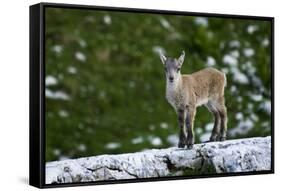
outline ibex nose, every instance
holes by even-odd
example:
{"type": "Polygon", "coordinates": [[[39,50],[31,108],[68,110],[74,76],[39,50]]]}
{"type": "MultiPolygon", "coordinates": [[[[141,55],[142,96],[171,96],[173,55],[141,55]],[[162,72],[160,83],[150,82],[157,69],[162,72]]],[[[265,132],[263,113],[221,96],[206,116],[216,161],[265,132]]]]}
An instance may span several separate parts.
{"type": "Polygon", "coordinates": [[[173,82],[174,79],[175,78],[170,76],[169,79],[170,82],[173,82]]]}

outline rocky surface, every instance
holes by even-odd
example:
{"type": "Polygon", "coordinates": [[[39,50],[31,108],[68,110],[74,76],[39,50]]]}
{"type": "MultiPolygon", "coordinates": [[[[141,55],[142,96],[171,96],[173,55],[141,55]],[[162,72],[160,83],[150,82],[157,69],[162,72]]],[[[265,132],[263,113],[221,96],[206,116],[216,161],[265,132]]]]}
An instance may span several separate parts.
{"type": "Polygon", "coordinates": [[[156,149],[140,152],[116,155],[103,155],[76,159],[50,162],[46,163],[46,184],[59,183],[81,182],[105,180],[126,179],[171,176],[183,175],[216,173],[239,172],[251,171],[270,170],[271,166],[271,137],[266,137],[262,138],[255,138],[232,140],[221,142],[206,143],[194,145],[193,149],[180,149],[175,147],[164,149],[156,149]]]}

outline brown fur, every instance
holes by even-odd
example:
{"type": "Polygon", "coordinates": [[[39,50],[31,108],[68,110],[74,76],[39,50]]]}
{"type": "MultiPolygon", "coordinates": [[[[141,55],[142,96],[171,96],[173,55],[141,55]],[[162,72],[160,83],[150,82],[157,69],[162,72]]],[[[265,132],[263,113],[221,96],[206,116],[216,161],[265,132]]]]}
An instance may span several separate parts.
{"type": "Polygon", "coordinates": [[[185,52],[183,51],[178,59],[166,57],[161,51],[159,54],[160,58],[165,68],[166,80],[166,97],[169,103],[173,106],[177,113],[180,130],[178,147],[183,148],[186,144],[188,148],[192,147],[194,142],[193,129],[194,120],[196,113],[196,108],[201,105],[205,105],[214,116],[214,125],[210,141],[222,141],[226,139],[227,123],[227,112],[225,104],[224,89],[226,86],[226,78],[225,74],[213,68],[207,68],[191,74],[181,75],[180,70],[185,58],[185,52]]]}
{"type": "Polygon", "coordinates": [[[189,125],[186,121],[186,124],[182,126],[180,136],[179,148],[185,145],[192,147],[194,141],[193,138],[193,128],[194,120],[196,113],[196,107],[201,105],[205,105],[214,116],[215,120],[213,131],[209,141],[221,141],[225,140],[226,136],[227,124],[227,113],[225,104],[224,93],[224,89],[226,85],[226,79],[225,74],[213,68],[207,68],[191,74],[186,75],[182,75],[174,92],[174,96],[169,99],[174,99],[172,103],[168,100],[176,110],[178,115],[182,115],[182,110],[183,112],[184,120],[178,122],[181,123],[188,118],[189,125]]]}

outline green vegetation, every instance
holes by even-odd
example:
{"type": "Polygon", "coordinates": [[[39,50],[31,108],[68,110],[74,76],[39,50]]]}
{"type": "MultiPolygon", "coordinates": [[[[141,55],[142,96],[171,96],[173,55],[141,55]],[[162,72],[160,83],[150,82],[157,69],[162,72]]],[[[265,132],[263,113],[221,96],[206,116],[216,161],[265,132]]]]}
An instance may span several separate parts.
{"type": "MultiPolygon", "coordinates": [[[[229,139],[242,137],[265,136],[271,134],[271,66],[271,26],[269,21],[256,20],[230,19],[167,15],[100,11],[88,10],[47,8],[46,13],[46,155],[46,161],[98,155],[134,152],[145,149],[170,147],[177,142],[178,129],[176,114],[165,98],[165,84],[164,69],[156,51],[163,50],[171,57],[178,57],[183,49],[186,53],[186,59],[182,69],[182,73],[191,73],[206,67],[211,66],[227,73],[226,104],[228,108],[229,124],[229,139]]],[[[203,106],[197,109],[195,124],[196,143],[206,140],[209,136],[213,121],[212,115],[203,106]]]]}

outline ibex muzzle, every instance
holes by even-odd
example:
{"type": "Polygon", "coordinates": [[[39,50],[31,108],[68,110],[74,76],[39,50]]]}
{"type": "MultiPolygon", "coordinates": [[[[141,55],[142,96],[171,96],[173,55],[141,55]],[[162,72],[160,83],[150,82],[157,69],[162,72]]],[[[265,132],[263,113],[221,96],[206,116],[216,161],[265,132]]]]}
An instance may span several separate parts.
{"type": "Polygon", "coordinates": [[[178,116],[178,119],[180,130],[178,147],[182,148],[186,146],[191,149],[194,143],[193,126],[197,106],[204,105],[208,108],[209,111],[213,113],[215,121],[212,133],[209,141],[222,141],[226,139],[227,123],[227,110],[225,105],[224,90],[226,86],[226,78],[225,74],[213,68],[207,68],[191,74],[182,75],[180,71],[184,61],[185,53],[183,50],[179,58],[171,58],[167,57],[162,53],[160,51],[160,58],[165,68],[166,80],[166,97],[168,101],[174,108],[178,116]]]}

